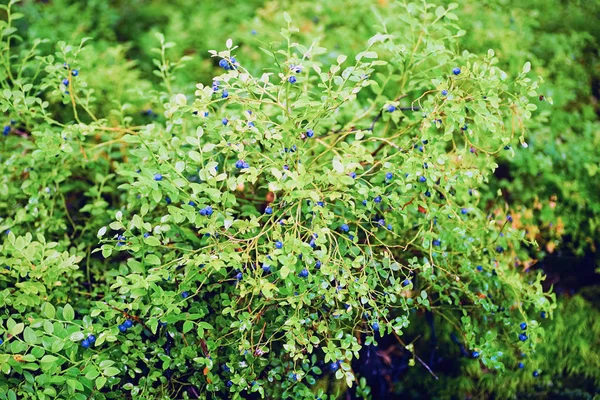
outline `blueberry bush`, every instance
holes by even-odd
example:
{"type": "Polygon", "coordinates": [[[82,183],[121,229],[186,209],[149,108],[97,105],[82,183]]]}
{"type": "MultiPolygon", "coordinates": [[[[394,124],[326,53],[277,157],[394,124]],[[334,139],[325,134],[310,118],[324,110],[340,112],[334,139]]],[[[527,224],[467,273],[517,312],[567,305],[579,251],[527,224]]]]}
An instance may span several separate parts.
{"type": "Polygon", "coordinates": [[[515,398],[593,395],[600,382],[599,321],[595,270],[600,218],[598,193],[599,96],[598,28],[586,22],[600,7],[592,3],[568,4],[555,0],[433,2],[378,0],[204,2],[50,1],[12,1],[0,7],[0,104],[3,132],[0,143],[0,399],[58,399],[369,398],[515,398]],[[578,262],[588,275],[576,283],[578,262]]]}

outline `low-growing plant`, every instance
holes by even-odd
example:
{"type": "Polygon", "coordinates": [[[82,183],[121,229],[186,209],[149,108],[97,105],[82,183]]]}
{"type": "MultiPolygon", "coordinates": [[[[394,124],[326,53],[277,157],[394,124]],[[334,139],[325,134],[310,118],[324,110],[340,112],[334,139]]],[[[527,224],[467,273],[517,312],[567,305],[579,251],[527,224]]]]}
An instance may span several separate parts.
{"type": "MultiPolygon", "coordinates": [[[[172,43],[159,34],[153,62],[157,83],[144,78],[134,63],[121,61],[127,47],[109,47],[94,55],[92,41],[56,44],[52,51],[17,44],[22,39],[14,25],[25,15],[13,12],[12,0],[0,25],[0,105],[7,121],[1,145],[0,228],[5,233],[0,250],[0,294],[2,310],[0,317],[0,399],[24,397],[53,398],[143,398],[336,398],[338,394],[319,385],[325,375],[341,381],[364,398],[371,392],[356,369],[358,354],[390,336],[405,349],[412,371],[438,378],[415,348],[415,315],[428,315],[438,321],[460,350],[466,380],[486,369],[490,378],[482,393],[492,393],[499,377],[519,377],[519,383],[504,388],[508,398],[544,379],[543,361],[535,353],[545,336],[545,318],[553,317],[554,295],[542,288],[543,274],[527,271],[529,248],[533,243],[505,202],[501,190],[489,189],[499,159],[530,143],[527,129],[542,92],[528,61],[509,74],[502,69],[493,49],[479,55],[458,49],[465,32],[457,25],[456,4],[396,3],[394,15],[380,16],[376,32],[356,53],[332,55],[318,40],[306,42],[287,12],[277,40],[238,47],[232,39],[204,59],[221,69],[211,82],[196,82],[195,90],[177,80],[188,62],[204,64],[199,58],[171,61],[172,43]],[[108,54],[116,61],[111,74],[101,70],[108,54]],[[249,48],[262,55],[245,65],[249,48]],[[525,369],[519,366],[524,354],[530,357],[525,369]]],[[[448,381],[457,392],[471,393],[470,381],[448,381]]]]}

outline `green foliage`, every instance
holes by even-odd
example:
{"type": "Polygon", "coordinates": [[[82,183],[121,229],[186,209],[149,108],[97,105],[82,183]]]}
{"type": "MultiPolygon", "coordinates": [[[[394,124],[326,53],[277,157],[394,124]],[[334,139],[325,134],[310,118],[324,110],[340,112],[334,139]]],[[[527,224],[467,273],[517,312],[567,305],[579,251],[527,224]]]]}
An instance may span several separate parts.
{"type": "Polygon", "coordinates": [[[371,387],[355,370],[360,351],[392,336],[411,357],[409,373],[396,389],[404,393],[514,397],[560,380],[562,374],[600,382],[597,346],[597,310],[578,297],[557,304],[553,293],[543,288],[544,274],[533,270],[535,240],[558,242],[567,231],[579,252],[591,248],[598,228],[598,192],[590,180],[597,172],[597,151],[579,140],[598,141],[598,123],[589,104],[573,108],[570,94],[591,71],[576,63],[567,69],[560,48],[582,55],[594,34],[543,33],[525,12],[513,12],[525,39],[498,21],[491,35],[482,35],[482,21],[511,18],[505,1],[493,6],[391,2],[326,1],[272,2],[149,2],[140,8],[133,2],[63,2],[10,2],[0,26],[0,105],[9,131],[0,140],[0,265],[0,371],[0,399],[27,398],[206,398],[335,398],[350,386],[360,397],[371,398],[371,387]],[[441,375],[437,381],[420,358],[432,334],[421,316],[432,314],[442,342],[458,360],[461,376],[441,375]],[[499,163],[512,165],[510,183],[494,176],[499,163]],[[531,177],[550,168],[535,188],[531,191],[531,177]],[[574,150],[582,163],[571,162],[562,155],[574,150]],[[462,359],[451,333],[469,353],[462,359]],[[527,322],[526,341],[519,340],[521,322],[527,322]],[[521,353],[528,355],[525,370],[517,368],[521,353]],[[568,329],[573,337],[558,344],[568,329]],[[582,356],[564,355],[575,347],[582,356]],[[589,180],[574,181],[587,172],[589,180]]]}

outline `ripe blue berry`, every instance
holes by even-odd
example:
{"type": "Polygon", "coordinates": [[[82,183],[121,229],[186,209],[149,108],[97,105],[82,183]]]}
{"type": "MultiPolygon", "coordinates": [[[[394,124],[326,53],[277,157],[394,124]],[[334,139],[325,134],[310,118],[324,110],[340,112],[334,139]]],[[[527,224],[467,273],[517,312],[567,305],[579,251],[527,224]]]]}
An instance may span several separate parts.
{"type": "Polygon", "coordinates": [[[402,284],[404,287],[405,285],[405,287],[410,285],[411,281],[409,279],[405,279],[402,284]]]}
{"type": "Polygon", "coordinates": [[[500,253],[504,252],[504,250],[502,246],[497,246],[496,249],[497,252],[500,253]]]}
{"type": "Polygon", "coordinates": [[[547,316],[546,312],[544,311],[543,310],[540,314],[541,318],[545,319],[547,316]]]}
{"type": "Polygon", "coordinates": [[[229,65],[227,61],[228,60],[222,59],[219,62],[219,66],[225,69],[227,69],[229,65]]]}
{"type": "Polygon", "coordinates": [[[455,67],[452,71],[453,74],[455,75],[459,75],[461,73],[461,69],[459,67],[455,67]]]}
{"type": "Polygon", "coordinates": [[[385,175],[386,180],[391,180],[393,177],[393,173],[389,172],[385,175]]]}
{"type": "Polygon", "coordinates": [[[387,229],[391,231],[393,228],[392,224],[388,224],[387,227],[387,229]]]}
{"type": "Polygon", "coordinates": [[[94,343],[96,340],[96,339],[95,335],[89,335],[87,339],[90,343],[94,343]]]}
{"type": "Polygon", "coordinates": [[[312,129],[308,129],[306,132],[306,136],[310,138],[312,138],[314,135],[314,131],[312,129]]]}
{"type": "Polygon", "coordinates": [[[262,270],[266,273],[267,273],[271,272],[271,269],[269,265],[263,263],[262,268],[262,270]]]}
{"type": "Polygon", "coordinates": [[[242,272],[238,272],[236,275],[236,280],[242,280],[243,277],[243,273],[242,272]]]}
{"type": "Polygon", "coordinates": [[[339,368],[339,361],[338,361],[331,363],[330,368],[330,369],[332,372],[336,372],[339,368]]]}
{"type": "Polygon", "coordinates": [[[315,268],[318,269],[320,268],[322,264],[321,265],[321,261],[317,260],[315,264],[315,268]]]}
{"type": "MultiPolygon", "coordinates": [[[[222,97],[221,95],[222,98],[227,98],[228,96],[229,95],[227,90],[225,88],[222,93],[222,97]]],[[[225,122],[224,124],[226,124],[225,122]]]]}
{"type": "Polygon", "coordinates": [[[448,92],[448,91],[444,89],[444,90],[441,91],[441,93],[443,96],[447,96],[448,92]]]}
{"type": "Polygon", "coordinates": [[[269,215],[273,213],[273,211],[272,207],[266,207],[265,210],[265,214],[268,214],[269,215]]]}
{"type": "Polygon", "coordinates": [[[120,332],[124,333],[128,330],[127,329],[124,325],[120,324],[119,326],[118,324],[118,328],[120,332]]]}
{"type": "Polygon", "coordinates": [[[430,197],[431,195],[430,191],[426,191],[425,194],[426,197],[430,197]]]}
{"type": "Polygon", "coordinates": [[[484,270],[482,269],[484,268],[480,265],[481,266],[477,266],[477,270],[480,271],[484,270]]]}
{"type": "Polygon", "coordinates": [[[366,201],[368,200],[363,200],[362,204],[365,206],[366,206],[368,202],[366,201]]]}
{"type": "Polygon", "coordinates": [[[318,201],[317,204],[317,206],[324,207],[324,202],[320,201],[318,201]]]}
{"type": "Polygon", "coordinates": [[[523,362],[519,362],[518,364],[518,368],[521,369],[523,369],[525,366],[523,362]]]}
{"type": "Polygon", "coordinates": [[[356,179],[356,175],[357,176],[355,172],[351,172],[350,175],[351,178],[356,179]]]}
{"type": "Polygon", "coordinates": [[[473,351],[472,354],[472,358],[478,358],[480,354],[479,352],[475,351],[473,351]]]}
{"type": "Polygon", "coordinates": [[[427,180],[425,176],[420,176],[419,181],[422,183],[426,182],[426,180],[427,180]]]}
{"type": "Polygon", "coordinates": [[[223,118],[222,120],[222,124],[225,125],[227,125],[229,121],[228,120],[227,118],[223,118]]]}
{"type": "Polygon", "coordinates": [[[85,339],[81,342],[81,346],[85,349],[89,348],[90,344],[89,340],[87,339],[85,339]]]}
{"type": "Polygon", "coordinates": [[[520,325],[521,330],[526,330],[527,328],[527,324],[526,322],[522,322],[520,325]]]}
{"type": "Polygon", "coordinates": [[[372,329],[377,332],[378,330],[379,332],[379,326],[378,322],[374,322],[372,325],[372,329]]]}
{"type": "Polygon", "coordinates": [[[519,340],[524,342],[525,341],[528,339],[527,335],[523,333],[519,334],[519,340]]]}
{"type": "Polygon", "coordinates": [[[10,125],[7,125],[3,127],[3,135],[6,136],[10,133],[11,127],[10,125]]]}
{"type": "Polygon", "coordinates": [[[0,340],[0,345],[4,344],[3,343],[3,341],[1,338],[0,340]]]}
{"type": "Polygon", "coordinates": [[[340,227],[340,229],[344,232],[348,232],[349,230],[349,226],[346,224],[342,224],[340,227]]]}
{"type": "Polygon", "coordinates": [[[161,181],[163,178],[162,174],[158,173],[154,175],[154,180],[157,181],[161,181]]]}
{"type": "Polygon", "coordinates": [[[466,123],[461,129],[461,130],[466,131],[468,129],[468,125],[466,123]]]}
{"type": "Polygon", "coordinates": [[[289,83],[294,84],[297,80],[298,79],[294,76],[290,76],[288,79],[289,83]]]}
{"type": "Polygon", "coordinates": [[[539,375],[539,371],[535,370],[532,375],[535,377],[538,377],[539,375]]]}
{"type": "Polygon", "coordinates": [[[393,105],[389,105],[387,109],[388,113],[389,111],[390,113],[395,111],[396,109],[397,108],[393,105]]]}
{"type": "Polygon", "coordinates": [[[189,296],[189,292],[185,291],[181,293],[182,298],[185,299],[189,296]]]}
{"type": "Polygon", "coordinates": [[[309,273],[307,269],[305,267],[299,274],[298,276],[302,278],[304,278],[308,277],[309,273]]]}
{"type": "Polygon", "coordinates": [[[381,196],[377,196],[376,198],[375,196],[374,202],[377,203],[381,203],[382,199],[382,197],[381,196]]]}
{"type": "Polygon", "coordinates": [[[468,213],[468,209],[466,208],[462,208],[461,210],[461,214],[462,214],[464,215],[468,213]]]}
{"type": "Polygon", "coordinates": [[[512,216],[511,215],[507,215],[506,219],[507,219],[508,222],[512,222],[513,220],[512,216]]]}
{"type": "Polygon", "coordinates": [[[439,247],[441,245],[441,241],[438,239],[434,239],[432,242],[433,246],[439,247]]]}
{"type": "Polygon", "coordinates": [[[133,322],[129,319],[127,319],[123,322],[123,326],[124,326],[129,329],[130,328],[133,326],[133,322]]]}
{"type": "Polygon", "coordinates": [[[231,57],[230,60],[231,64],[235,64],[236,63],[236,59],[235,57],[231,57]]]}
{"type": "Polygon", "coordinates": [[[77,69],[73,69],[71,73],[73,74],[71,75],[75,77],[78,76],[78,72],[79,73],[77,69]]]}
{"type": "Polygon", "coordinates": [[[69,80],[70,79],[67,78],[63,79],[62,83],[64,86],[68,86],[69,84],[69,80]]]}
{"type": "Polygon", "coordinates": [[[282,249],[283,245],[284,244],[280,241],[276,241],[275,243],[275,247],[278,249],[282,249]]]}

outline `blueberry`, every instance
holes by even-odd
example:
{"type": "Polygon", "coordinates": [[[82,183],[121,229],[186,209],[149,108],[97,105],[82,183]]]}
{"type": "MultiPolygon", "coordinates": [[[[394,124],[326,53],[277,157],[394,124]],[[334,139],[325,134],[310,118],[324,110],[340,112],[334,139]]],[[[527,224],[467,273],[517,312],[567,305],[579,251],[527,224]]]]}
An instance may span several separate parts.
{"type": "Polygon", "coordinates": [[[389,172],[385,175],[386,180],[391,180],[393,177],[393,173],[389,172]]]}
{"type": "Polygon", "coordinates": [[[512,222],[513,220],[512,216],[509,214],[506,218],[508,222],[512,222]]]}
{"type": "Polygon", "coordinates": [[[118,330],[119,328],[120,332],[124,333],[128,330],[127,329],[124,325],[120,324],[119,326],[118,324],[118,330]]]}
{"type": "Polygon", "coordinates": [[[476,351],[473,351],[472,354],[472,358],[479,358],[480,353],[476,351]]]}
{"type": "Polygon", "coordinates": [[[519,362],[518,364],[518,368],[523,369],[525,366],[523,362],[519,362]]]}
{"type": "Polygon", "coordinates": [[[69,80],[70,79],[66,78],[64,80],[63,78],[62,84],[65,86],[69,86],[69,80]]]}
{"type": "MultiPolygon", "coordinates": [[[[227,89],[224,89],[222,93],[222,98],[227,98],[229,95],[227,89]]],[[[223,122],[224,120],[223,124],[226,125],[227,123],[228,122],[224,122],[228,120],[224,119],[223,122]]]]}
{"type": "Polygon", "coordinates": [[[476,151],[477,150],[473,147],[470,147],[470,151],[471,153],[475,153],[476,151]]]}
{"type": "Polygon", "coordinates": [[[320,268],[322,264],[321,265],[321,261],[317,260],[315,264],[315,268],[318,269],[320,268]]]}
{"type": "Polygon", "coordinates": [[[526,322],[522,322],[520,325],[521,330],[526,330],[527,328],[527,324],[526,322]]]}
{"type": "Polygon", "coordinates": [[[171,201],[170,197],[166,196],[168,197],[165,197],[165,201],[168,205],[171,204],[172,201],[171,201]]]}
{"type": "Polygon", "coordinates": [[[163,178],[162,174],[158,173],[157,172],[154,176],[154,180],[157,181],[161,181],[163,178]]]}
{"type": "Polygon", "coordinates": [[[3,135],[6,136],[10,133],[11,127],[10,125],[6,125],[5,127],[4,125],[3,131],[3,135]]]}
{"type": "Polygon", "coordinates": [[[231,387],[233,386],[233,382],[230,380],[228,380],[227,383],[227,387],[231,387]]]}
{"type": "Polygon", "coordinates": [[[308,129],[306,132],[306,136],[310,138],[312,138],[314,135],[314,131],[312,129],[308,129]]]}
{"type": "Polygon", "coordinates": [[[350,175],[351,178],[356,179],[356,175],[357,176],[355,172],[351,172],[350,175]]]}
{"type": "Polygon", "coordinates": [[[282,249],[283,245],[284,244],[280,241],[276,241],[275,243],[275,247],[278,249],[282,249]]]}
{"type": "Polygon", "coordinates": [[[126,319],[123,324],[123,326],[124,326],[128,329],[132,327],[133,325],[133,321],[129,320],[131,319],[126,319]]]}
{"type": "Polygon", "coordinates": [[[265,214],[268,214],[269,215],[273,213],[273,211],[272,207],[266,207],[265,210],[265,214]]]}
{"type": "Polygon", "coordinates": [[[477,266],[477,270],[480,271],[484,270],[482,269],[484,268],[480,265],[481,266],[477,266]]]}
{"type": "Polygon", "coordinates": [[[441,93],[443,96],[447,96],[448,92],[448,91],[444,89],[444,90],[441,91],[441,93]]]}
{"type": "Polygon", "coordinates": [[[222,124],[225,125],[227,125],[229,121],[228,120],[227,118],[223,118],[222,120],[222,124]]]}
{"type": "Polygon", "coordinates": [[[249,121],[248,126],[254,128],[252,127],[256,127],[255,126],[254,122],[250,122],[249,121]]]}
{"type": "Polygon", "coordinates": [[[340,229],[344,232],[348,232],[349,230],[349,226],[346,224],[342,224],[340,227],[340,229]]]}
{"type": "Polygon", "coordinates": [[[354,237],[352,234],[349,234],[348,236],[349,240],[353,241],[354,237]]]}
{"type": "Polygon", "coordinates": [[[535,370],[535,372],[534,370],[532,374],[534,377],[538,377],[539,375],[539,371],[535,370]]]}
{"type": "Polygon", "coordinates": [[[381,196],[377,196],[376,198],[375,196],[374,202],[377,203],[381,203],[382,199],[382,197],[381,196]]]}
{"type": "Polygon", "coordinates": [[[269,265],[263,263],[262,268],[262,270],[266,273],[267,273],[271,272],[271,269],[269,265]]]}
{"type": "Polygon", "coordinates": [[[236,275],[236,280],[242,280],[243,277],[243,273],[242,272],[238,272],[236,275]]]}
{"type": "Polygon", "coordinates": [[[78,72],[79,73],[77,69],[73,69],[71,73],[73,74],[71,75],[75,77],[78,76],[78,72]]]}
{"type": "Polygon", "coordinates": [[[235,57],[231,57],[230,60],[231,64],[235,64],[236,63],[236,59],[235,57]]]}
{"type": "Polygon", "coordinates": [[[309,273],[307,269],[305,267],[299,274],[298,276],[302,278],[304,278],[308,277],[309,273]]]}
{"type": "Polygon", "coordinates": [[[387,109],[387,111],[391,113],[395,111],[396,109],[397,108],[393,105],[389,105],[387,109]]]}
{"type": "Polygon", "coordinates": [[[466,208],[462,208],[461,210],[461,214],[462,214],[464,215],[468,213],[468,209],[466,208]]]}
{"type": "Polygon", "coordinates": [[[524,342],[525,341],[529,338],[528,337],[526,334],[522,333],[520,334],[519,335],[519,340],[524,342]]]}
{"type": "Polygon", "coordinates": [[[362,204],[365,206],[367,205],[367,200],[363,200],[362,204]]]}
{"type": "Polygon", "coordinates": [[[202,216],[206,216],[206,209],[204,208],[199,210],[199,214],[202,216]]]}
{"type": "Polygon", "coordinates": [[[0,340],[0,345],[4,344],[3,343],[3,341],[1,338],[0,340]]]}
{"type": "Polygon", "coordinates": [[[339,361],[338,361],[331,363],[330,368],[330,369],[332,372],[336,372],[339,368],[339,361]]]}
{"type": "Polygon", "coordinates": [[[324,202],[320,201],[318,201],[317,204],[318,206],[323,207],[324,207],[324,202]]]}
{"type": "Polygon", "coordinates": [[[244,164],[244,161],[240,160],[238,160],[237,162],[236,160],[235,167],[238,169],[242,169],[244,164]]]}
{"type": "Polygon", "coordinates": [[[387,229],[391,231],[393,228],[392,224],[388,224],[387,227],[387,229]]]}
{"type": "Polygon", "coordinates": [[[439,247],[441,245],[441,241],[438,239],[436,239],[432,241],[433,246],[439,247]]]}
{"type": "Polygon", "coordinates": [[[546,312],[544,311],[543,310],[540,314],[541,318],[545,319],[547,316],[546,312]]]}
{"type": "Polygon", "coordinates": [[[453,74],[455,75],[459,75],[461,73],[461,69],[459,67],[455,67],[452,71],[453,74]]]}
{"type": "Polygon", "coordinates": [[[227,61],[228,60],[222,59],[219,62],[219,66],[225,69],[227,69],[229,65],[227,61]]]}
{"type": "Polygon", "coordinates": [[[189,296],[189,292],[185,291],[181,293],[182,298],[185,299],[189,296]]]}
{"type": "Polygon", "coordinates": [[[420,176],[419,179],[420,182],[423,183],[427,181],[425,180],[427,180],[425,176],[420,176]]]}
{"type": "Polygon", "coordinates": [[[85,349],[89,348],[90,344],[90,341],[88,339],[84,339],[81,343],[81,346],[85,349]]]}
{"type": "Polygon", "coordinates": [[[242,167],[244,169],[246,169],[250,167],[249,163],[245,161],[244,160],[242,167]]]}
{"type": "Polygon", "coordinates": [[[497,246],[496,248],[496,252],[500,253],[504,252],[504,250],[502,246],[497,246]]]}
{"type": "Polygon", "coordinates": [[[430,197],[431,195],[430,191],[426,191],[425,194],[426,197],[430,197]]]}
{"type": "Polygon", "coordinates": [[[89,335],[87,339],[90,343],[94,343],[96,340],[96,339],[95,335],[89,335]]]}
{"type": "Polygon", "coordinates": [[[461,129],[461,130],[466,131],[468,129],[468,125],[466,123],[461,129]]]}
{"type": "Polygon", "coordinates": [[[372,329],[377,332],[378,330],[379,332],[379,326],[378,322],[374,322],[372,325],[372,329]]]}
{"type": "Polygon", "coordinates": [[[211,216],[213,213],[213,208],[210,206],[206,206],[204,210],[205,210],[207,216],[211,216]]]}
{"type": "Polygon", "coordinates": [[[197,204],[193,201],[189,201],[188,204],[189,205],[193,207],[197,206],[195,205],[197,204]]]}
{"type": "Polygon", "coordinates": [[[289,83],[294,84],[297,80],[298,79],[294,76],[290,76],[288,79],[289,83]]]}
{"type": "Polygon", "coordinates": [[[411,283],[412,282],[408,279],[405,279],[402,284],[404,287],[405,285],[405,287],[410,285],[411,283]]]}

